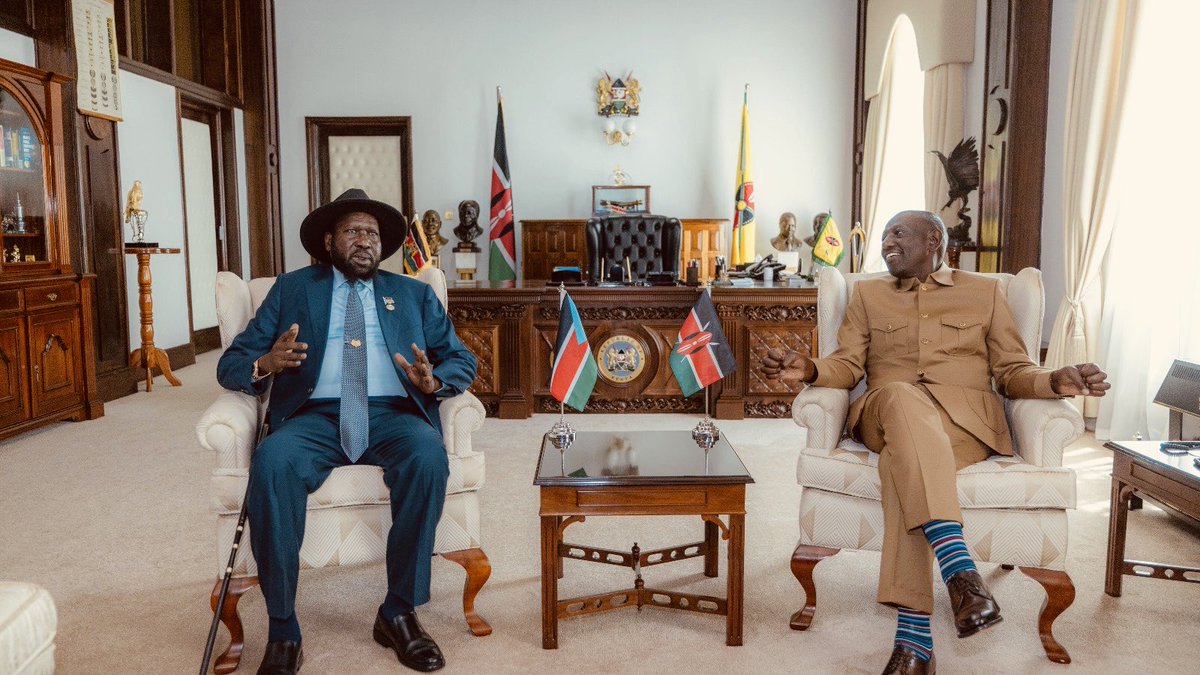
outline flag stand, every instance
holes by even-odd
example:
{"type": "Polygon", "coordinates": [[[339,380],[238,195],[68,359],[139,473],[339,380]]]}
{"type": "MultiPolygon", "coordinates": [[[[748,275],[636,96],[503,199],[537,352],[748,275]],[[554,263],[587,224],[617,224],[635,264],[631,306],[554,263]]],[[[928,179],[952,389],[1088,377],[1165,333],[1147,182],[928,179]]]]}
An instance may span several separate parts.
{"type": "Polygon", "coordinates": [[[710,416],[709,411],[709,388],[706,384],[704,388],[705,416],[696,426],[692,431],[692,437],[699,447],[703,448],[707,459],[708,452],[716,443],[720,438],[720,431],[710,416]]]}
{"type": "Polygon", "coordinates": [[[570,424],[565,421],[565,415],[564,404],[560,400],[560,419],[553,425],[548,433],[551,442],[556,448],[560,450],[560,470],[565,476],[565,452],[574,443],[576,431],[570,424]]]}

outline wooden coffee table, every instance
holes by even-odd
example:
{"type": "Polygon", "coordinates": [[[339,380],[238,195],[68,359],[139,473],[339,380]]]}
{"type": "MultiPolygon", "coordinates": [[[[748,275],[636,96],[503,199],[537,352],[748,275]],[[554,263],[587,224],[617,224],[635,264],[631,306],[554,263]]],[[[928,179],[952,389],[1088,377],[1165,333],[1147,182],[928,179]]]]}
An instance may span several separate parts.
{"type": "Polygon", "coordinates": [[[1127,519],[1131,499],[1136,499],[1139,495],[1193,519],[1200,519],[1200,471],[1193,465],[1193,457],[1189,455],[1168,455],[1159,449],[1160,441],[1123,441],[1105,443],[1105,447],[1114,450],[1105,591],[1109,596],[1120,597],[1123,575],[1200,583],[1200,568],[1124,559],[1127,519]]]}
{"type": "Polygon", "coordinates": [[[542,635],[545,650],[558,647],[558,620],[630,607],[662,607],[726,616],[726,645],[742,645],[743,610],[745,486],[754,481],[731,446],[723,437],[707,453],[693,441],[689,431],[643,431],[635,432],[578,432],[572,445],[562,453],[544,437],[534,482],[541,489],[542,635]],[[562,534],[567,527],[592,515],[617,516],[640,515],[698,515],[704,523],[704,540],[657,550],[641,551],[635,543],[628,552],[564,543],[562,534]],[[725,598],[689,594],[647,587],[642,577],[642,568],[703,556],[705,576],[718,577],[719,537],[728,540],[727,594],[725,598]],[[565,558],[628,567],[634,571],[633,587],[594,595],[559,600],[558,579],[562,577],[565,558]]]}

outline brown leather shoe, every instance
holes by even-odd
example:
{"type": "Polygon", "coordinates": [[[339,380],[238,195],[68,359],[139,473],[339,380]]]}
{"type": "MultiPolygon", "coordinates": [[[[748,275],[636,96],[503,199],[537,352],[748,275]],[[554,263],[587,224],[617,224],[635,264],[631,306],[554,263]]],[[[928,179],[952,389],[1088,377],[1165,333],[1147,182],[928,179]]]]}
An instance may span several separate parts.
{"type": "Polygon", "coordinates": [[[298,672],[304,661],[301,641],[269,641],[262,661],[256,675],[291,675],[298,672]]]}
{"type": "Polygon", "coordinates": [[[378,644],[394,650],[400,662],[410,669],[422,672],[436,671],[444,667],[445,661],[439,647],[421,626],[414,611],[388,620],[384,619],[382,615],[378,615],[373,630],[373,637],[378,644]]]}
{"type": "Polygon", "coordinates": [[[929,661],[921,660],[916,652],[907,647],[896,645],[882,675],[934,675],[936,671],[936,656],[931,654],[929,661]]]}
{"type": "Polygon", "coordinates": [[[987,588],[978,572],[973,570],[966,570],[953,575],[946,584],[955,618],[955,625],[959,639],[970,636],[1002,621],[998,605],[987,588]]]}

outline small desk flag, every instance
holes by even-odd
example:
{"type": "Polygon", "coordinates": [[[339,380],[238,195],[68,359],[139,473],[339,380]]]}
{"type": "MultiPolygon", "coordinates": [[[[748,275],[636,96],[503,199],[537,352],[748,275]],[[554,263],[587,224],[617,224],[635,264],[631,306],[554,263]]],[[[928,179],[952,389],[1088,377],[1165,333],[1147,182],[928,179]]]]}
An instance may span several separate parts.
{"type": "Polygon", "coordinates": [[[812,254],[813,262],[827,266],[835,267],[839,264],[845,253],[844,244],[837,225],[830,212],[821,226],[815,239],[812,254]]]}
{"type": "Polygon", "coordinates": [[[430,263],[431,257],[429,251],[429,246],[419,219],[415,215],[402,246],[403,268],[405,274],[414,275],[430,263]]]}
{"type": "Polygon", "coordinates": [[[583,410],[593,391],[598,373],[597,366],[575,304],[565,289],[560,289],[560,318],[551,377],[551,393],[554,398],[579,411],[583,410]]]}
{"type": "Polygon", "coordinates": [[[708,289],[704,289],[695,305],[686,318],[669,357],[669,363],[685,397],[690,396],[708,385],[721,379],[736,370],[736,363],[710,297],[708,289]]]}

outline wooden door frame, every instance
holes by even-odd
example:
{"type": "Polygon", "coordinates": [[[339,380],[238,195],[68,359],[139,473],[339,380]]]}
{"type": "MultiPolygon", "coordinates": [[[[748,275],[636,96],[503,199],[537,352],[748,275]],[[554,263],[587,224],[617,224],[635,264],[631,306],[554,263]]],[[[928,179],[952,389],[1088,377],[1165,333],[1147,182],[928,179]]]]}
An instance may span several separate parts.
{"type": "Polygon", "coordinates": [[[412,166],[412,124],[410,116],[385,116],[381,117],[305,117],[305,130],[308,164],[309,211],[331,200],[334,196],[330,194],[328,140],[330,136],[397,136],[400,140],[401,186],[402,192],[400,209],[407,219],[414,213],[412,166]]]}
{"type": "MultiPolygon", "coordinates": [[[[183,219],[184,241],[188,241],[187,194],[184,185],[184,172],[182,128],[184,118],[208,125],[210,129],[210,150],[212,158],[212,176],[214,192],[214,213],[219,219],[217,232],[224,231],[224,238],[214,232],[218,271],[232,271],[241,276],[243,271],[242,264],[236,147],[232,109],[190,96],[177,90],[177,116],[181,190],[184,208],[183,219]]],[[[196,354],[220,348],[219,330],[216,326],[197,330],[192,322],[192,309],[190,255],[185,255],[185,272],[187,276],[189,333],[196,354]]]]}

